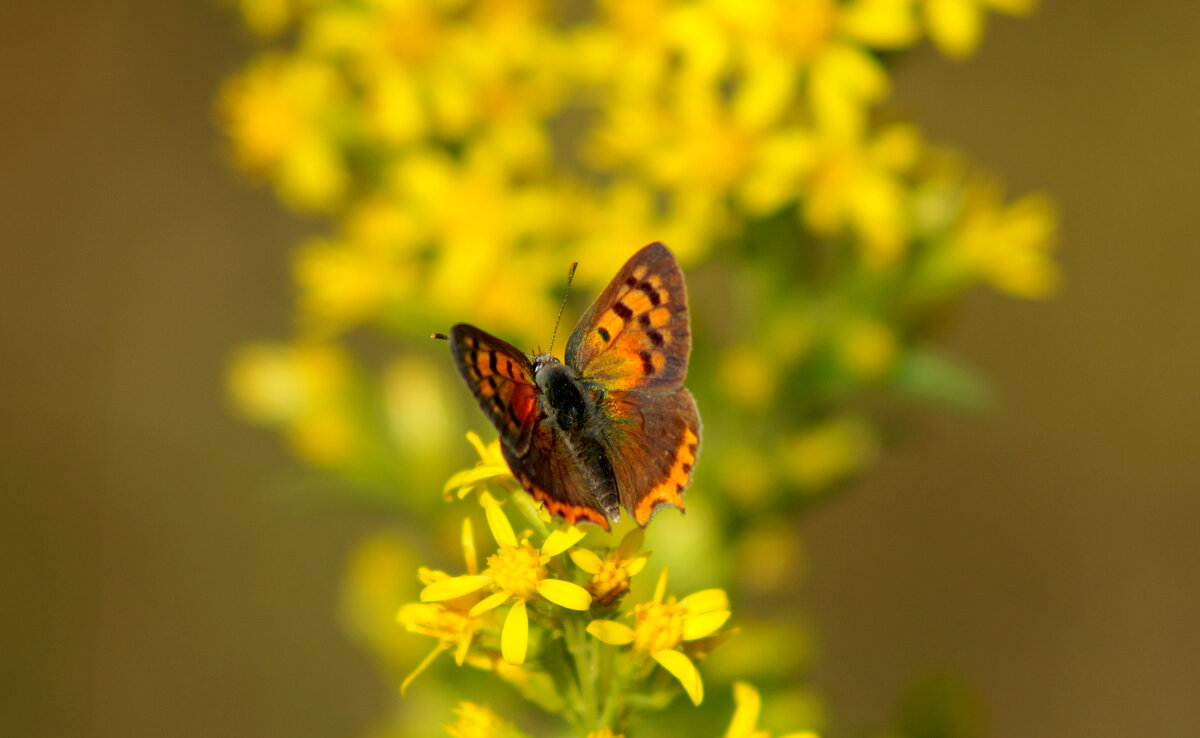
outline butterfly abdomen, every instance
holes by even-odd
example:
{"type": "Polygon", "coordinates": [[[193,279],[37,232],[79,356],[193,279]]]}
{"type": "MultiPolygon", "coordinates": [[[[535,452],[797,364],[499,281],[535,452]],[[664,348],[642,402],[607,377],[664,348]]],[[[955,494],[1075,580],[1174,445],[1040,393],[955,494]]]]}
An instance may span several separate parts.
{"type": "Polygon", "coordinates": [[[535,363],[535,378],[541,391],[540,400],[544,411],[574,457],[588,489],[579,491],[591,497],[612,521],[619,520],[619,499],[617,481],[605,446],[597,435],[594,392],[583,384],[572,369],[552,359],[535,363]]]}

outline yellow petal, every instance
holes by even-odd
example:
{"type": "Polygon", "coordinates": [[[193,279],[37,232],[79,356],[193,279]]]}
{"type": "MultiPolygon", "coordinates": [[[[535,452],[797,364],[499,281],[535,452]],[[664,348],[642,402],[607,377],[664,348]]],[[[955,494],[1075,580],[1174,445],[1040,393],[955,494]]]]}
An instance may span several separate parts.
{"type": "Polygon", "coordinates": [[[678,651],[664,650],[653,654],[653,658],[668,671],[677,678],[695,705],[699,705],[703,698],[703,686],[698,670],[684,654],[678,651]]]}
{"type": "Polygon", "coordinates": [[[621,559],[626,560],[633,558],[637,554],[644,542],[644,533],[642,528],[638,527],[633,527],[621,540],[617,548],[617,554],[621,559]]]}
{"type": "Polygon", "coordinates": [[[424,658],[404,680],[400,687],[400,693],[403,697],[406,690],[413,680],[429,666],[441,651],[445,650],[445,646],[439,644],[424,658]]]}
{"type": "Polygon", "coordinates": [[[568,526],[554,530],[548,537],[541,548],[542,555],[552,557],[560,554],[576,544],[584,537],[585,532],[574,526],[568,526]]]}
{"type": "Polygon", "coordinates": [[[556,579],[543,579],[538,586],[538,592],[546,599],[553,603],[572,610],[585,610],[590,607],[592,598],[586,589],[573,583],[556,579]]]}
{"type": "Polygon", "coordinates": [[[460,636],[457,647],[455,651],[454,657],[456,665],[462,666],[465,661],[469,648],[473,634],[469,631],[460,636]]]}
{"type": "Polygon", "coordinates": [[[649,557],[648,555],[642,555],[630,561],[625,567],[627,573],[630,577],[634,576],[644,569],[649,557]]]}
{"type": "Polygon", "coordinates": [[[731,612],[727,611],[717,611],[686,617],[683,622],[683,639],[688,641],[706,637],[717,631],[730,618],[731,612]]]}
{"type": "Polygon", "coordinates": [[[843,9],[841,21],[842,30],[870,46],[878,48],[896,49],[912,45],[919,36],[919,29],[913,18],[910,0],[860,0],[843,9]]]}
{"type": "Polygon", "coordinates": [[[730,605],[728,597],[724,589],[712,588],[696,592],[684,598],[681,602],[686,608],[689,615],[698,615],[710,612],[729,609],[730,605]]]}
{"type": "Polygon", "coordinates": [[[518,544],[512,527],[503,511],[495,500],[489,497],[484,502],[486,515],[489,526],[494,538],[499,545],[506,548],[515,548],[518,544]]]}
{"type": "Polygon", "coordinates": [[[494,593],[486,598],[475,604],[467,614],[471,617],[475,617],[485,612],[487,612],[503,604],[511,597],[511,593],[502,591],[494,593]]]}
{"type": "Polygon", "coordinates": [[[734,686],[735,712],[725,738],[751,738],[756,728],[761,705],[761,697],[754,687],[744,682],[736,682],[734,686]]]}
{"type": "Polygon", "coordinates": [[[510,663],[517,664],[522,664],[525,658],[528,642],[528,618],[526,610],[526,604],[524,600],[517,600],[506,617],[501,636],[501,650],[504,659],[510,663]]]}
{"type": "Polygon", "coordinates": [[[486,464],[455,473],[444,485],[444,492],[460,487],[468,487],[479,481],[502,476],[509,476],[511,472],[506,465],[486,464]]]}
{"type": "Polygon", "coordinates": [[[470,519],[465,517],[463,523],[461,537],[462,546],[467,570],[469,574],[474,575],[478,574],[477,555],[473,532],[473,526],[470,519]]]}
{"type": "Polygon", "coordinates": [[[974,52],[981,38],[984,20],[983,12],[974,0],[927,0],[925,4],[925,18],[931,38],[943,53],[953,58],[965,58],[974,52]]]}
{"type": "Polygon", "coordinates": [[[486,459],[488,456],[486,448],[479,435],[472,431],[469,431],[466,435],[467,440],[474,448],[481,459],[486,459]]]}
{"type": "Polygon", "coordinates": [[[577,566],[584,571],[590,574],[596,574],[601,570],[603,563],[601,558],[591,550],[582,548],[577,548],[570,551],[570,557],[577,566]]]}
{"type": "Polygon", "coordinates": [[[652,601],[657,604],[661,603],[665,595],[665,590],[667,581],[668,571],[665,566],[661,571],[660,576],[656,585],[654,596],[652,601]]]}
{"type": "Polygon", "coordinates": [[[634,641],[635,633],[629,626],[617,622],[606,620],[593,620],[587,627],[587,632],[603,642],[612,645],[625,645],[634,641]]]}
{"type": "Polygon", "coordinates": [[[490,577],[485,575],[455,577],[434,582],[425,587],[420,594],[421,602],[433,602],[453,599],[477,591],[490,581],[490,577]]]}

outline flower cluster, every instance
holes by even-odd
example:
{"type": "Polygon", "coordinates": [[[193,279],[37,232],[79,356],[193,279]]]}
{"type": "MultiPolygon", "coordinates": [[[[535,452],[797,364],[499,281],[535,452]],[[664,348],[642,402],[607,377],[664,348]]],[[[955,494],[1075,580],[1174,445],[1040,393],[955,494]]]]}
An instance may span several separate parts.
{"type": "MultiPolygon", "coordinates": [[[[745,644],[765,633],[804,643],[789,600],[804,555],[792,523],[812,503],[870,465],[882,444],[870,396],[881,393],[962,407],[986,401],[983,382],[936,346],[942,318],[968,290],[984,284],[1016,298],[1045,298],[1057,289],[1055,208],[1043,194],[1006,195],[1003,186],[890,110],[892,60],[927,41],[953,60],[978,48],[989,13],[1027,14],[1035,0],[604,0],[567,4],[534,0],[234,0],[263,49],[221,91],[217,106],[235,167],[272,187],[281,201],[325,224],[295,250],[296,334],[290,341],[250,345],[236,354],[228,374],[231,394],[245,418],[280,431],[301,460],[338,478],[340,489],[424,522],[408,535],[430,556],[448,505],[419,491],[441,485],[457,464],[456,437],[477,416],[443,349],[424,337],[457,321],[475,322],[521,347],[546,341],[568,263],[579,260],[578,293],[603,285],[633,250],[654,240],[669,244],[688,274],[694,352],[688,378],[705,420],[705,453],[685,520],[663,515],[652,533],[671,541],[656,557],[693,596],[678,598],[643,581],[649,561],[638,532],[619,542],[600,542],[548,526],[517,489],[496,446],[473,439],[481,462],[444,483],[446,500],[478,499],[496,550],[480,562],[475,551],[478,516],[452,522],[466,563],[458,575],[425,568],[400,618],[406,629],[435,641],[419,672],[448,650],[456,663],[496,675],[551,712],[567,715],[579,735],[620,730],[626,716],[660,708],[680,689],[698,703],[704,693],[696,663],[725,635],[724,620],[750,598],[761,606],[739,622],[745,644]]],[[[709,663],[722,688],[752,677],[767,703],[803,682],[807,656],[777,645],[720,668],[722,648],[709,663]]],[[[367,565],[353,575],[349,625],[391,668],[417,660],[381,627],[377,610],[395,597],[367,565]]],[[[466,703],[451,731],[455,735],[522,735],[490,707],[466,703]]],[[[757,736],[758,692],[739,686],[731,736],[757,736]]],[[[819,725],[821,709],[797,698],[782,725],[819,725]]]]}
{"type": "MultiPolygon", "coordinates": [[[[634,711],[628,699],[661,668],[676,679],[695,705],[703,700],[703,684],[695,662],[728,633],[721,630],[731,616],[727,594],[719,589],[707,589],[679,600],[666,594],[667,570],[663,568],[651,599],[628,608],[625,603],[631,579],[644,569],[650,554],[640,552],[643,530],[633,526],[614,547],[596,549],[579,545],[586,533],[573,525],[555,526],[522,491],[512,491],[503,503],[484,489],[477,496],[497,548],[480,571],[471,517],[463,517],[460,543],[467,573],[457,576],[426,568],[417,573],[424,586],[417,602],[402,605],[396,618],[409,631],[435,639],[434,649],[401,684],[401,692],[444,651],[452,651],[456,665],[471,664],[546,693],[530,696],[540,705],[555,705],[576,728],[601,731],[627,722],[634,711]],[[504,507],[520,508],[533,528],[517,532],[504,507]]],[[[487,477],[511,490],[512,477],[493,469],[495,450],[470,435],[481,460],[475,467],[454,476],[448,488],[487,477]]],[[[460,720],[477,721],[480,715],[474,706],[460,711],[460,720]]]]}
{"type": "Polygon", "coordinates": [[[241,355],[234,381],[240,403],[254,419],[281,425],[305,460],[389,484],[402,475],[379,452],[424,443],[446,450],[456,422],[435,405],[413,410],[421,396],[446,396],[445,378],[427,365],[340,374],[343,382],[360,379],[397,409],[397,422],[377,427],[358,390],[300,387],[326,396],[317,411],[265,415],[257,409],[278,401],[252,376],[305,370],[278,366],[365,324],[409,340],[454,321],[486,317],[488,330],[529,345],[547,334],[566,263],[579,259],[581,286],[602,285],[632,249],[658,239],[670,245],[686,268],[714,258],[742,266],[714,278],[710,294],[746,296],[716,311],[694,310],[716,363],[697,367],[724,426],[773,408],[770,439],[737,432],[716,459],[725,493],[755,496],[767,490],[824,491],[870,462],[876,442],[871,421],[838,413],[841,398],[880,388],[957,403],[974,402],[976,381],[927,346],[935,318],[966,289],[981,282],[1018,297],[1044,297],[1056,287],[1054,207],[1037,194],[1008,201],[994,179],[966,169],[957,155],[927,145],[914,125],[881,114],[891,91],[887,60],[927,38],[951,58],[968,56],[979,44],[987,11],[1027,14],[1033,0],[665,0],[645,3],[609,0],[574,8],[533,0],[239,0],[244,19],[268,48],[223,88],[219,108],[236,166],[271,183],[284,203],[330,218],[330,231],[302,243],[295,256],[300,331],[294,347],[260,346],[241,355]],[[747,478],[737,472],[749,456],[762,471],[747,478]],[[422,433],[406,432],[405,412],[422,420],[422,433]]]}

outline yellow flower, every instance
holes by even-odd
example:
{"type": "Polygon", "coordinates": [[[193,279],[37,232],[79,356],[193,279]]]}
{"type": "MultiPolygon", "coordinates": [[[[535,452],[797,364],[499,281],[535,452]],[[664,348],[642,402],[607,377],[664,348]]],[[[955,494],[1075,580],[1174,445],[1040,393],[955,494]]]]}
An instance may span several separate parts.
{"type": "Polygon", "coordinates": [[[466,437],[480,457],[480,461],[472,468],[455,473],[445,484],[443,492],[448,499],[463,499],[478,486],[486,492],[486,481],[496,481],[506,485],[510,490],[515,488],[515,481],[501,451],[500,442],[498,438],[485,446],[477,433],[468,432],[466,437]]]}
{"type": "Polygon", "coordinates": [[[686,642],[696,641],[711,636],[719,630],[730,617],[728,597],[724,591],[719,589],[702,590],[678,601],[672,596],[664,599],[667,579],[667,571],[664,567],[658,581],[653,600],[636,606],[633,612],[634,627],[610,620],[594,620],[587,626],[587,632],[603,642],[612,645],[632,645],[634,654],[640,657],[648,656],[677,678],[695,705],[699,705],[703,698],[703,685],[698,671],[690,659],[680,648],[686,642]]]}
{"type": "MultiPolygon", "coordinates": [[[[770,733],[757,729],[757,723],[761,707],[761,698],[757,690],[749,684],[744,682],[735,682],[734,687],[735,711],[730,725],[723,738],[771,738],[770,733]]],[[[818,738],[818,734],[812,731],[805,731],[788,733],[778,738],[818,738]]]]}
{"type": "Polygon", "coordinates": [[[588,734],[587,738],[624,738],[624,736],[619,734],[614,734],[611,728],[606,727],[598,731],[593,731],[588,734]]]}
{"type": "MultiPolygon", "coordinates": [[[[434,602],[409,603],[400,608],[396,619],[409,631],[438,639],[438,643],[430,653],[409,675],[402,684],[400,690],[402,695],[414,679],[444,650],[455,648],[455,663],[461,666],[467,658],[470,644],[483,625],[483,618],[473,610],[481,598],[477,592],[466,592],[459,595],[434,602]]],[[[469,518],[464,518],[461,540],[468,576],[477,574],[478,566],[472,525],[469,518]]],[[[425,590],[451,580],[444,572],[422,568],[419,572],[420,579],[426,585],[425,590]]]]}
{"type": "Polygon", "coordinates": [[[908,192],[904,177],[918,161],[922,150],[920,138],[915,129],[906,125],[892,125],[866,140],[831,129],[817,129],[817,161],[809,173],[808,188],[802,207],[805,223],[820,236],[834,236],[847,227],[860,237],[863,247],[863,258],[868,267],[879,268],[890,266],[903,256],[908,236],[907,211],[908,192]]]}
{"type": "Polygon", "coordinates": [[[254,174],[267,175],[276,183],[280,196],[294,207],[307,210],[329,210],[338,204],[349,183],[349,176],[337,142],[330,135],[328,119],[345,101],[345,89],[331,68],[312,61],[268,55],[225,85],[217,104],[233,147],[233,155],[239,165],[254,174]]]}
{"type": "Polygon", "coordinates": [[[228,384],[239,411],[252,421],[284,427],[293,450],[298,456],[322,467],[335,467],[348,461],[356,450],[360,431],[352,415],[348,399],[353,381],[349,359],[340,345],[324,342],[301,342],[294,345],[254,344],[242,348],[235,356],[228,370],[228,384]]]}
{"type": "Polygon", "coordinates": [[[525,734],[490,709],[470,702],[463,701],[453,710],[458,719],[453,723],[444,726],[448,734],[454,738],[525,738],[525,734]]]}
{"type": "Polygon", "coordinates": [[[924,20],[932,40],[944,54],[950,57],[960,59],[970,56],[977,49],[984,28],[986,8],[1015,15],[1027,15],[1037,7],[1037,0],[923,0],[924,20]]]}
{"type": "Polygon", "coordinates": [[[603,607],[610,606],[629,591],[629,580],[643,569],[650,554],[638,554],[644,539],[643,530],[636,526],[626,534],[616,548],[609,550],[603,558],[587,548],[571,548],[569,555],[576,565],[591,575],[586,587],[594,599],[596,605],[603,607]]]}
{"type": "Polygon", "coordinates": [[[551,577],[546,565],[551,559],[567,550],[581,539],[585,533],[572,526],[553,531],[538,550],[525,539],[519,540],[499,504],[489,496],[484,496],[483,501],[490,529],[500,549],[498,553],[488,558],[488,567],[483,574],[456,577],[432,583],[422,591],[420,597],[423,602],[438,602],[461,597],[488,587],[494,592],[473,606],[468,613],[473,618],[515,599],[505,620],[501,636],[501,651],[506,661],[517,664],[524,663],[528,642],[528,627],[527,600],[541,599],[571,610],[587,610],[593,600],[587,590],[571,582],[551,577]]]}
{"type": "Polygon", "coordinates": [[[1058,270],[1051,257],[1057,226],[1054,206],[1045,196],[1028,195],[1009,205],[1004,204],[1000,188],[992,182],[980,179],[970,184],[963,207],[962,219],[948,240],[948,249],[955,254],[974,272],[993,284],[996,288],[1017,296],[1029,298],[1045,297],[1053,293],[1058,284],[1058,270]]]}

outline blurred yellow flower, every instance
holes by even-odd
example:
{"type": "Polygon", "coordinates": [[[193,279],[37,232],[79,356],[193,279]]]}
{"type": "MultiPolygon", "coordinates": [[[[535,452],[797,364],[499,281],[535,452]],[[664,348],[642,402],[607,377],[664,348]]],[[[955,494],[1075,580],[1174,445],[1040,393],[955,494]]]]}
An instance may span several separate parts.
{"type": "Polygon", "coordinates": [[[949,238],[947,251],[956,255],[975,273],[1001,290],[1020,297],[1035,298],[1050,296],[1058,285],[1058,268],[1052,257],[1057,227],[1054,206],[1045,196],[1028,195],[1009,205],[1003,203],[1000,187],[986,180],[975,180],[968,188],[961,221],[949,238]]]}
{"type": "Polygon", "coordinates": [[[970,56],[977,48],[981,39],[985,20],[986,8],[1015,15],[1027,15],[1037,7],[1037,0],[922,0],[925,23],[931,38],[941,51],[949,57],[961,59],[970,56]]]}
{"type": "Polygon", "coordinates": [[[222,91],[218,106],[232,143],[234,158],[243,169],[272,179],[285,202],[303,210],[330,211],[338,204],[348,185],[348,176],[337,141],[328,136],[327,120],[338,107],[345,104],[343,84],[332,69],[315,61],[272,55],[263,58],[226,84],[222,91]]]}
{"type": "Polygon", "coordinates": [[[447,733],[454,738],[526,738],[524,733],[490,709],[464,700],[454,710],[458,720],[445,726],[447,733]]]}
{"type": "MultiPolygon", "coordinates": [[[[761,707],[761,698],[757,690],[750,684],[743,682],[735,682],[734,687],[735,712],[724,738],[771,738],[770,733],[756,728],[761,707]]],[[[778,738],[818,738],[818,734],[808,730],[783,734],[778,738]]]]}
{"type": "Polygon", "coordinates": [[[650,657],[679,680],[694,704],[699,705],[703,698],[703,685],[698,671],[690,659],[678,648],[685,642],[706,638],[716,633],[730,617],[728,597],[722,589],[710,589],[697,592],[679,601],[673,596],[665,598],[667,571],[664,567],[658,581],[652,601],[636,605],[633,614],[634,627],[610,620],[592,620],[586,631],[602,642],[612,645],[632,645],[635,654],[650,657]]]}
{"type": "Polygon", "coordinates": [[[241,348],[229,365],[227,382],[238,410],[250,420],[283,427],[297,456],[321,466],[337,466],[347,461],[355,451],[359,438],[359,430],[350,413],[348,397],[352,382],[349,360],[341,346],[326,342],[300,342],[294,345],[254,344],[241,348]]]}
{"type": "Polygon", "coordinates": [[[794,483],[808,491],[821,491],[860,468],[875,456],[876,442],[871,426],[859,418],[845,416],[831,419],[781,441],[776,453],[782,464],[784,474],[794,483]]]}

